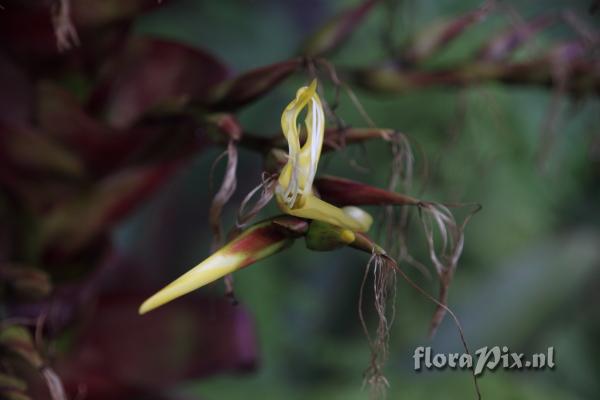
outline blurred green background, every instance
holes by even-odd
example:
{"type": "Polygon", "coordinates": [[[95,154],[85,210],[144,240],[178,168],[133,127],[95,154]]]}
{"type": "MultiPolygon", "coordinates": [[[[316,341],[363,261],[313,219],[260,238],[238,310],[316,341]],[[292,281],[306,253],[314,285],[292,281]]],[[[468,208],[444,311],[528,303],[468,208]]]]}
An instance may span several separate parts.
{"type": "MultiPolygon", "coordinates": [[[[415,147],[417,166],[413,194],[425,199],[443,202],[478,202],[484,207],[467,226],[465,249],[450,291],[449,304],[461,319],[470,348],[499,345],[532,355],[554,345],[558,364],[554,370],[487,372],[479,382],[484,399],[596,399],[600,394],[600,316],[598,310],[600,271],[599,153],[596,147],[600,118],[598,97],[559,100],[556,136],[543,166],[536,160],[552,96],[551,90],[488,84],[457,89],[431,89],[379,96],[355,90],[376,125],[406,132],[415,147]],[[425,162],[429,165],[428,181],[422,179],[425,162]]],[[[261,352],[260,368],[254,373],[191,381],[175,390],[211,399],[281,398],[290,399],[365,399],[368,391],[361,389],[362,373],[370,361],[368,343],[361,330],[357,310],[360,282],[368,257],[349,250],[315,254],[298,242],[293,248],[235,274],[236,297],[255,315],[261,352]]],[[[353,5],[355,1],[184,1],[171,2],[136,21],[138,34],[171,38],[210,50],[241,72],[295,56],[303,38],[335,13],[353,5]]],[[[207,256],[209,248],[207,171],[221,150],[211,149],[200,156],[144,209],[118,229],[120,248],[148,263],[167,265],[173,278],[207,256]],[[159,246],[160,237],[167,228],[177,246],[159,246]]],[[[435,306],[399,278],[395,322],[391,333],[390,358],[385,372],[390,382],[389,399],[463,399],[475,397],[469,371],[414,371],[412,355],[416,346],[430,345],[439,352],[463,352],[456,328],[447,317],[433,341],[427,340],[427,328],[435,306]]],[[[401,1],[394,12],[379,6],[330,60],[339,66],[369,65],[386,57],[379,38],[390,20],[395,21],[394,38],[400,44],[439,18],[450,18],[479,6],[477,1],[427,1],[401,1]]],[[[358,146],[324,157],[319,171],[384,186],[389,172],[389,149],[382,143],[370,143],[364,153],[358,146]],[[369,168],[367,172],[354,168],[351,160],[369,168]]],[[[258,134],[271,135],[278,131],[279,113],[306,79],[299,74],[238,114],[243,126],[258,134]]],[[[472,53],[486,38],[511,23],[507,14],[495,13],[473,27],[432,60],[431,64],[450,64],[472,53]]],[[[242,149],[237,191],[226,212],[226,227],[232,226],[237,205],[249,190],[260,182],[261,158],[242,149]]],[[[505,1],[526,17],[568,8],[585,15],[590,1],[505,1]]],[[[516,57],[526,57],[553,41],[573,35],[563,25],[538,34],[516,57]]],[[[422,228],[416,222],[410,229],[411,250],[419,259],[427,261],[422,228]]],[[[367,126],[346,97],[337,111],[351,126],[367,126]]],[[[426,280],[408,265],[403,267],[431,293],[437,293],[437,282],[426,280]]],[[[221,283],[202,290],[222,292],[221,283]]],[[[273,205],[262,212],[269,216],[277,212],[273,205]]],[[[374,309],[367,312],[374,327],[374,309]]],[[[325,92],[332,98],[332,87],[325,92]]]]}

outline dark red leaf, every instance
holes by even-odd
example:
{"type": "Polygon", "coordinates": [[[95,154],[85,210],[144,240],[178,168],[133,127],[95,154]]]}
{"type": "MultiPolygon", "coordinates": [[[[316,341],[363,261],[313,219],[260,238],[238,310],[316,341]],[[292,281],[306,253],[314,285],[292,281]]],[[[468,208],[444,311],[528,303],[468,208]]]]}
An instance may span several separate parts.
{"type": "Polygon", "coordinates": [[[259,360],[254,325],[251,315],[241,306],[234,306],[226,298],[200,298],[189,296],[142,317],[137,314],[138,306],[149,293],[137,294],[114,294],[101,297],[93,310],[89,310],[89,318],[67,360],[58,370],[71,387],[89,382],[105,388],[120,384],[134,387],[163,388],[186,379],[203,377],[219,373],[247,371],[255,369],[259,360]]]}
{"type": "Polygon", "coordinates": [[[79,252],[132,212],[166,182],[169,177],[182,166],[182,162],[174,162],[153,166],[130,169],[105,178],[90,190],[79,195],[56,207],[43,221],[41,242],[42,246],[48,254],[59,258],[79,252]]]}
{"type": "Polygon", "coordinates": [[[94,119],[84,111],[78,101],[71,94],[59,87],[45,82],[39,89],[38,120],[43,130],[55,137],[73,152],[80,156],[93,176],[100,176],[126,166],[161,160],[168,160],[189,155],[201,148],[202,144],[197,137],[198,124],[191,118],[182,116],[152,121],[127,130],[120,130],[111,128],[94,119]]]}
{"type": "Polygon", "coordinates": [[[31,121],[33,106],[34,90],[23,70],[16,65],[4,55],[0,53],[0,93],[0,121],[14,125],[22,126],[27,124],[31,121]]]}
{"type": "Polygon", "coordinates": [[[14,126],[0,121],[0,180],[5,182],[15,180],[18,175],[25,176],[34,176],[38,178],[59,176],[73,179],[80,178],[84,173],[82,164],[78,158],[51,138],[31,128],[14,126]]]}
{"type": "Polygon", "coordinates": [[[213,56],[201,50],[179,43],[161,39],[147,38],[136,38],[131,40],[118,60],[105,75],[101,84],[92,96],[91,109],[103,113],[109,125],[116,128],[129,128],[145,114],[160,107],[177,108],[186,104],[190,101],[204,98],[207,90],[227,77],[228,73],[227,68],[213,56]]]}
{"type": "Polygon", "coordinates": [[[30,4],[33,2],[25,2],[11,1],[9,4],[3,3],[4,10],[0,10],[0,37],[2,37],[2,47],[6,49],[9,53],[29,58],[33,56],[40,56],[45,57],[57,55],[56,40],[49,9],[43,2],[38,2],[32,7],[26,7],[25,4],[30,4]]]}
{"type": "MultiPolygon", "coordinates": [[[[30,59],[44,58],[44,59],[60,57],[57,46],[57,39],[51,15],[51,1],[38,1],[4,0],[0,12],[0,36],[3,40],[3,47],[7,48],[11,53],[30,59]]],[[[115,26],[127,22],[140,12],[160,5],[154,0],[106,0],[102,1],[86,0],[70,0],[70,16],[74,26],[84,39],[82,43],[86,43],[85,38],[90,31],[109,25],[115,26]]],[[[106,30],[101,35],[106,35],[106,30]]]]}

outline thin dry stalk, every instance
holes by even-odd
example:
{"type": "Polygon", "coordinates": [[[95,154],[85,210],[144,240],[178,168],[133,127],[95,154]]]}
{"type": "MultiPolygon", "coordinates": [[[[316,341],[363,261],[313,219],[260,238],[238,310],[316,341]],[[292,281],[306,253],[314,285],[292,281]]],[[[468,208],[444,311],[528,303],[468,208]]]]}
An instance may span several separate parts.
{"type": "MultiPolygon", "coordinates": [[[[343,89],[346,93],[355,107],[371,128],[378,129],[356,96],[347,84],[340,79],[334,66],[330,62],[322,58],[320,58],[315,61],[325,68],[329,78],[334,85],[335,95],[333,106],[327,108],[335,119],[337,128],[341,132],[340,139],[341,148],[344,148],[346,143],[345,138],[345,132],[348,127],[344,120],[335,112],[335,110],[339,104],[341,89],[343,89]]],[[[370,167],[361,165],[355,158],[349,158],[349,165],[360,173],[369,173],[370,167]]],[[[368,164],[368,159],[366,156],[366,148],[362,142],[359,142],[360,148],[365,156],[364,158],[368,164]]]]}
{"type": "MultiPolygon", "coordinates": [[[[228,160],[224,177],[220,188],[214,197],[211,204],[209,212],[209,222],[213,235],[212,246],[212,251],[215,251],[223,245],[223,237],[221,223],[221,217],[224,206],[230,199],[235,191],[237,184],[236,174],[238,158],[237,148],[234,140],[230,140],[226,152],[228,160]]],[[[220,156],[211,169],[211,176],[215,165],[222,157],[220,156]]]]}
{"type": "MultiPolygon", "coordinates": [[[[213,236],[211,246],[211,251],[214,252],[223,246],[224,242],[221,224],[221,218],[223,209],[226,204],[231,198],[237,186],[237,180],[236,175],[238,159],[238,154],[235,139],[230,139],[228,143],[227,150],[220,155],[215,161],[211,167],[209,185],[212,192],[212,179],[215,167],[220,160],[227,154],[228,160],[224,177],[221,186],[219,190],[213,198],[209,211],[209,222],[213,236]]],[[[224,278],[226,296],[233,300],[232,302],[237,303],[234,293],[233,276],[230,274],[224,278]]]]}
{"type": "MultiPolygon", "coordinates": [[[[464,246],[464,230],[471,217],[481,209],[481,205],[476,205],[459,226],[447,206],[435,203],[424,202],[419,204],[420,218],[425,234],[429,252],[429,256],[440,281],[440,288],[438,302],[446,306],[448,294],[448,289],[450,285],[464,246]],[[441,239],[441,245],[436,244],[436,236],[441,239]]],[[[438,306],[431,321],[429,337],[434,336],[446,313],[447,307],[438,306]]],[[[463,205],[453,205],[457,207],[463,205]]]]}
{"type": "Polygon", "coordinates": [[[237,217],[236,226],[239,229],[243,228],[248,225],[255,216],[267,205],[274,195],[274,191],[277,180],[277,174],[272,174],[270,175],[263,171],[262,178],[261,176],[262,182],[246,195],[239,208],[237,217]],[[252,199],[260,190],[260,196],[254,205],[247,210],[252,199]]]}
{"type": "MultiPolygon", "coordinates": [[[[387,190],[391,192],[398,192],[409,193],[411,188],[414,170],[414,156],[408,138],[400,132],[395,132],[390,138],[392,158],[390,176],[388,180],[387,190]]],[[[406,241],[409,222],[409,208],[404,206],[394,207],[393,204],[385,207],[380,215],[380,226],[382,226],[385,233],[384,247],[389,250],[392,256],[401,260],[413,260],[408,251],[406,241]]],[[[418,264],[415,264],[419,270],[418,264]]]]}
{"type": "Polygon", "coordinates": [[[389,354],[389,342],[390,330],[394,320],[395,314],[396,280],[395,270],[387,265],[387,259],[380,253],[374,250],[365,270],[359,296],[359,317],[364,333],[368,340],[371,351],[371,357],[369,366],[364,374],[364,384],[370,386],[370,399],[380,399],[385,398],[389,383],[382,371],[389,354]],[[374,337],[371,335],[363,314],[363,295],[371,266],[373,273],[373,283],[374,305],[378,318],[378,322],[374,337]],[[391,295],[392,310],[388,313],[387,306],[391,295]]]}
{"type": "MultiPolygon", "coordinates": [[[[412,256],[409,251],[407,241],[410,222],[410,207],[403,205],[387,205],[380,212],[378,218],[383,235],[384,246],[388,250],[391,257],[401,262],[405,262],[415,268],[428,279],[431,279],[431,275],[427,267],[412,256]]],[[[401,192],[406,193],[411,191],[413,181],[415,160],[411,145],[407,136],[400,132],[394,132],[386,140],[391,143],[392,163],[391,171],[388,181],[387,190],[390,192],[401,192]]]]}
{"type": "MultiPolygon", "coordinates": [[[[455,313],[445,304],[439,301],[427,292],[410,278],[393,259],[386,257],[388,264],[412,287],[429,300],[436,304],[438,308],[443,309],[445,313],[449,314],[451,316],[454,323],[457,328],[462,346],[467,354],[472,355],[461,324],[455,313]]],[[[477,400],[481,400],[481,394],[478,382],[478,378],[475,374],[474,368],[471,368],[472,378],[477,400]]]]}
{"type": "MultiPolygon", "coordinates": [[[[385,234],[385,245],[387,249],[391,249],[392,255],[411,264],[425,275],[429,277],[429,273],[424,265],[420,263],[410,255],[406,241],[406,235],[409,223],[408,207],[401,206],[397,208],[393,206],[386,206],[379,218],[385,234]]],[[[394,132],[390,135],[381,136],[391,143],[392,159],[391,174],[388,181],[388,190],[394,192],[399,191],[407,192],[411,189],[414,170],[414,156],[408,138],[402,132],[394,132]]],[[[326,60],[318,58],[317,62],[325,68],[336,88],[336,96],[341,88],[345,91],[355,108],[371,128],[376,128],[376,124],[367,112],[358,98],[347,84],[340,79],[334,66],[326,60]]]]}
{"type": "Polygon", "coordinates": [[[336,87],[336,105],[339,101],[339,94],[340,88],[343,89],[355,108],[363,118],[370,128],[377,128],[377,126],[353,91],[347,83],[340,79],[338,74],[334,65],[325,59],[320,58],[315,61],[324,67],[328,73],[330,79],[336,87]]]}
{"type": "Polygon", "coordinates": [[[547,108],[546,115],[540,129],[540,142],[536,156],[538,168],[545,173],[547,166],[547,162],[555,143],[560,122],[562,100],[565,94],[568,81],[567,74],[556,72],[555,77],[557,83],[553,91],[549,106],[547,108]]]}
{"type": "MultiPolygon", "coordinates": [[[[336,111],[339,105],[340,95],[340,86],[341,84],[335,70],[331,64],[326,65],[330,80],[334,83],[334,100],[330,103],[325,98],[323,86],[318,86],[317,90],[325,110],[326,116],[334,121],[337,129],[343,132],[347,126],[345,122],[336,111]]],[[[311,79],[316,78],[318,73],[314,60],[311,59],[307,60],[307,65],[311,79]]]]}

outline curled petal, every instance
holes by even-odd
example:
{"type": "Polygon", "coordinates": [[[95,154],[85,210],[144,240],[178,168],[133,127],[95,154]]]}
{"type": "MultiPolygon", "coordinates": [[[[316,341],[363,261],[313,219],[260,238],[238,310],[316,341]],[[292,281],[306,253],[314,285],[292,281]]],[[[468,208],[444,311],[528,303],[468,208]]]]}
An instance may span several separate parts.
{"type": "Polygon", "coordinates": [[[279,196],[288,208],[294,208],[299,195],[305,196],[312,193],[312,186],[321,152],[323,143],[325,119],[322,105],[316,91],[317,81],[313,80],[310,86],[299,89],[294,100],[288,105],[282,114],[281,122],[283,134],[287,140],[289,152],[287,164],[283,168],[279,178],[277,191],[279,196]],[[305,122],[307,137],[305,144],[300,148],[300,135],[297,120],[300,113],[307,106],[307,115],[305,122]]]}
{"type": "Polygon", "coordinates": [[[320,199],[314,195],[312,189],[323,144],[325,119],[323,109],[316,91],[317,81],[313,80],[310,86],[299,89],[294,100],[287,106],[282,115],[281,123],[284,136],[287,140],[289,149],[288,159],[280,174],[275,192],[278,205],[286,213],[297,217],[320,221],[355,232],[366,232],[372,224],[372,219],[369,214],[355,207],[341,209],[320,199]],[[307,135],[306,142],[300,148],[300,137],[297,119],[304,107],[308,108],[305,123],[307,135]]]}

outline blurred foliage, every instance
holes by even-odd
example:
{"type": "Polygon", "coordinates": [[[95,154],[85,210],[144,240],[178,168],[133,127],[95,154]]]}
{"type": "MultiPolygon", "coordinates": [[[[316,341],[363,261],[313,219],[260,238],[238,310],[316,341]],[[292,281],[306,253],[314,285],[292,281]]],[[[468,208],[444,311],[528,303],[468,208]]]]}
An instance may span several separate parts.
{"type": "MultiPolygon", "coordinates": [[[[412,196],[449,203],[474,201],[484,206],[465,230],[465,247],[449,296],[449,304],[459,317],[471,347],[502,345],[530,355],[554,345],[558,357],[556,370],[486,373],[480,382],[483,399],[596,399],[600,394],[600,317],[598,310],[600,275],[600,155],[598,91],[579,96],[559,94],[556,108],[552,104],[557,95],[552,88],[487,82],[455,87],[426,87],[397,94],[381,93],[357,86],[352,88],[376,125],[404,132],[413,143],[417,164],[412,196]],[[547,121],[556,114],[552,144],[545,152],[547,121]]],[[[293,399],[365,399],[368,391],[361,389],[362,374],[371,356],[357,314],[358,292],[368,256],[345,249],[324,253],[309,252],[302,243],[235,274],[235,291],[242,308],[234,311],[218,300],[181,299],[166,308],[154,323],[136,322],[125,326],[143,296],[176,277],[209,254],[211,237],[207,221],[210,202],[208,170],[222,149],[199,144],[180,132],[189,132],[189,121],[171,124],[178,143],[192,143],[199,148],[188,163],[153,172],[160,185],[141,194],[126,211],[111,214],[112,204],[146,170],[121,171],[122,163],[104,164],[116,156],[109,144],[104,157],[80,160],[42,146],[47,157],[32,160],[56,175],[65,174],[81,196],[97,198],[100,212],[83,212],[75,199],[65,214],[94,215],[97,219],[77,218],[67,231],[53,230],[51,222],[45,222],[49,243],[53,237],[94,238],[91,257],[70,259],[67,271],[52,269],[54,277],[77,276],[79,263],[98,264],[108,258],[111,297],[103,297],[97,308],[106,312],[96,323],[123,336],[122,346],[131,346],[157,326],[173,327],[148,338],[147,351],[152,353],[166,339],[174,351],[138,361],[141,365],[160,360],[172,367],[169,382],[155,387],[176,397],[211,399],[280,398],[293,399]],[[94,251],[108,235],[115,243],[112,257],[94,251]],[[242,356],[222,350],[208,357],[207,351],[224,343],[239,346],[242,356]],[[218,328],[202,347],[196,344],[197,336],[216,324],[218,328]],[[232,362],[212,369],[201,358],[219,360],[222,354],[232,362]],[[234,335],[242,330],[259,344],[238,343],[234,335]],[[228,317],[218,323],[206,316],[217,307],[228,317]],[[80,184],[82,165],[94,176],[93,183],[80,184]],[[113,302],[118,296],[132,313],[119,314],[113,302]],[[140,290],[131,295],[131,288],[117,282],[140,280],[140,290]]],[[[136,16],[132,29],[136,36],[172,39],[198,48],[229,66],[224,73],[216,60],[213,70],[197,69],[197,97],[205,97],[204,76],[232,75],[295,57],[308,36],[335,14],[357,5],[357,1],[214,1],[172,0],[136,16]]],[[[448,317],[430,343],[426,334],[435,306],[399,278],[387,373],[390,399],[450,399],[475,397],[469,371],[412,371],[414,347],[428,344],[443,352],[462,352],[457,330],[448,317]]],[[[478,1],[391,1],[381,1],[360,24],[346,43],[326,58],[340,68],[368,67],[388,58],[391,49],[408,43],[434,23],[468,13],[480,6],[478,1]],[[392,44],[381,40],[391,30],[392,44]]],[[[572,10],[598,32],[598,15],[587,15],[591,1],[501,1],[506,10],[492,12],[423,63],[423,68],[443,68],[463,62],[480,49],[487,39],[521,18],[572,10]]],[[[319,173],[350,177],[384,188],[390,168],[388,144],[374,141],[323,156],[319,173]]],[[[267,137],[278,133],[280,111],[307,76],[297,73],[235,114],[243,130],[267,137]]],[[[238,203],[260,182],[261,160],[256,153],[241,147],[238,165],[237,190],[224,212],[224,227],[233,227],[238,203]]],[[[526,60],[574,37],[573,28],[561,22],[537,33],[514,54],[514,60],[526,60]]],[[[77,348],[113,349],[114,360],[123,357],[120,346],[104,339],[103,331],[88,321],[77,348]]],[[[80,99],[95,97],[86,76],[65,72],[55,79],[80,99]]],[[[343,95],[336,111],[352,128],[367,125],[348,97],[343,95]]],[[[410,225],[409,246],[416,258],[428,259],[421,225],[410,225]]],[[[432,293],[437,293],[437,282],[406,266],[410,276],[432,293]]],[[[108,365],[86,363],[86,375],[110,376],[108,365]]],[[[222,297],[221,283],[201,290],[204,295],[222,297]]],[[[152,151],[133,166],[151,167],[157,152],[152,151]]],[[[129,398],[149,399],[149,393],[128,386],[129,398]]],[[[147,378],[134,377],[130,381],[144,386],[155,371],[150,364],[147,378]]],[[[92,39],[83,32],[80,45],[85,49],[92,39]]],[[[49,290],[44,276],[31,275],[43,284],[41,291],[49,290]]],[[[271,204],[260,215],[275,215],[277,209],[271,204]]],[[[30,248],[42,239],[32,229],[30,248]]],[[[335,95],[330,84],[324,96],[331,102],[335,95]]],[[[177,160],[180,154],[161,154],[162,159],[177,160]]],[[[106,108],[90,108],[106,117],[106,108]]],[[[111,103],[100,93],[100,105],[111,103]]],[[[160,104],[166,111],[178,105],[160,104]]],[[[25,265],[31,272],[42,266],[25,265]]],[[[32,59],[27,74],[36,69],[32,59]]],[[[101,381],[88,389],[103,388],[101,381]]],[[[116,371],[121,380],[128,372],[116,371]]],[[[374,311],[366,313],[375,322],[374,311]]]]}

